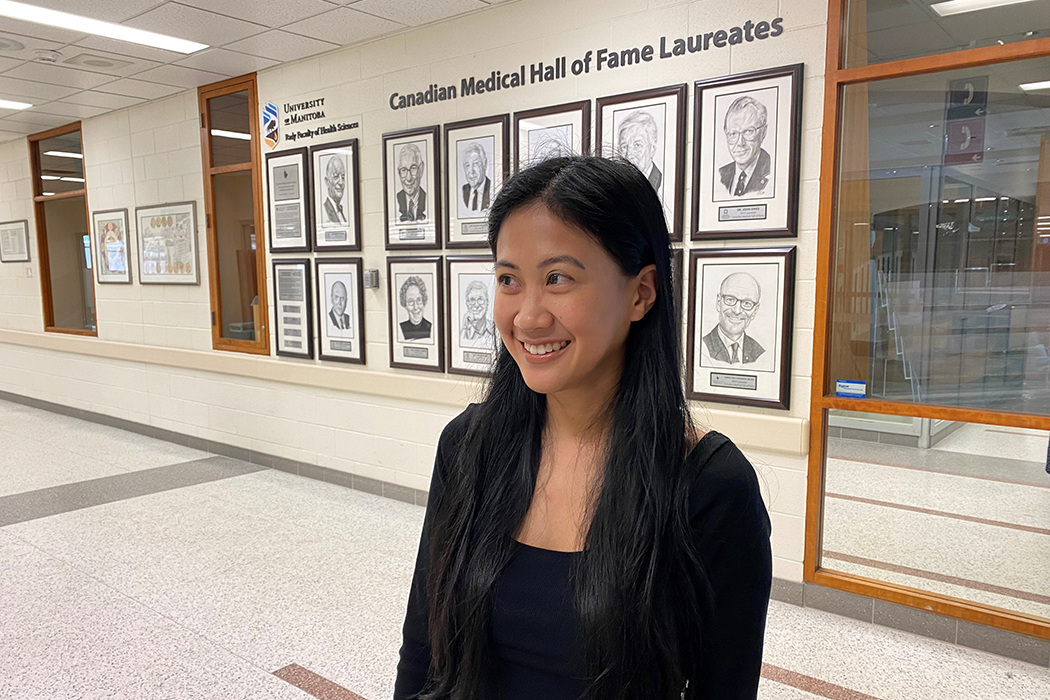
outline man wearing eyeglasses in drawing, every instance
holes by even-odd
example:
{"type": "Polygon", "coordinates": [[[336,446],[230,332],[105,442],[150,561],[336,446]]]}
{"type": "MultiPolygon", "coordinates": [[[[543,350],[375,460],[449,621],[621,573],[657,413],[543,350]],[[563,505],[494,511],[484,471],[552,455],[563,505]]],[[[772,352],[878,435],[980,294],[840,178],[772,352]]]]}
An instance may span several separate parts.
{"type": "Polygon", "coordinates": [[[402,188],[397,191],[396,198],[399,215],[399,221],[422,221],[427,219],[427,201],[426,192],[420,185],[425,173],[424,168],[425,164],[419,148],[415,143],[410,142],[401,146],[397,159],[397,172],[402,188]]]}
{"type": "Polygon", "coordinates": [[[767,132],[767,111],[765,106],[748,94],[735,99],[726,113],[724,125],[727,147],[734,161],[719,167],[720,180],[726,194],[735,198],[749,198],[769,195],[771,160],[770,154],[761,146],[767,132]]]}
{"type": "Polygon", "coordinates": [[[753,276],[745,272],[737,272],[729,275],[723,280],[716,301],[716,307],[719,317],[719,322],[703,339],[707,356],[712,360],[733,365],[754,363],[765,351],[759,343],[745,332],[758,311],[761,293],[760,286],[753,276]]]}

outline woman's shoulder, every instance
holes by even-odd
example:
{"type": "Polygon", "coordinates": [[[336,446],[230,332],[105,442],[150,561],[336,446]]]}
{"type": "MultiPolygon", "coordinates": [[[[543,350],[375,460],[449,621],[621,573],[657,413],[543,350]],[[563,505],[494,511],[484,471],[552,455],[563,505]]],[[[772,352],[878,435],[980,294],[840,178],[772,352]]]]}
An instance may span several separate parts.
{"type": "Polygon", "coordinates": [[[690,476],[689,512],[691,520],[709,511],[727,511],[733,508],[741,508],[761,500],[761,492],[756,472],[749,460],[729,438],[715,431],[709,431],[702,436],[686,458],[687,472],[690,476]]]}
{"type": "Polygon", "coordinates": [[[439,451],[448,454],[455,451],[466,434],[479,409],[480,404],[472,403],[448,422],[442,431],[438,445],[439,451]]]}

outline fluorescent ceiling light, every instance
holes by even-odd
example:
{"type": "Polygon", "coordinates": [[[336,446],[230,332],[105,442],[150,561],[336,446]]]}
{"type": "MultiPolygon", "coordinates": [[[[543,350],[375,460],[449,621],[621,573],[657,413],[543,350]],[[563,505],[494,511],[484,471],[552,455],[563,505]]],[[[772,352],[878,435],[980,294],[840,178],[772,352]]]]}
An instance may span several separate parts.
{"type": "Polygon", "coordinates": [[[44,155],[60,157],[72,158],[79,159],[83,159],[83,154],[71,152],[57,151],[52,150],[44,153],[44,155]]]}
{"type": "Polygon", "coordinates": [[[62,181],[72,182],[85,183],[85,178],[66,176],[64,176],[59,178],[62,181]]]}
{"type": "Polygon", "coordinates": [[[246,133],[226,131],[227,130],[211,129],[211,135],[215,136],[241,140],[251,140],[251,135],[246,133]]]}
{"type": "Polygon", "coordinates": [[[41,179],[44,180],[57,180],[61,179],[60,176],[52,175],[41,175],[41,179]]]}
{"type": "Polygon", "coordinates": [[[1032,91],[1045,89],[1050,88],[1050,80],[1046,81],[1043,81],[1023,84],[1019,85],[1020,89],[1027,91],[1032,91]]]}
{"type": "Polygon", "coordinates": [[[55,193],[53,192],[42,192],[42,195],[45,196],[54,196],[55,193]]]}
{"type": "Polygon", "coordinates": [[[962,203],[967,202],[970,200],[967,198],[960,198],[953,201],[956,203],[962,203]]]}
{"type": "Polygon", "coordinates": [[[973,201],[977,202],[981,202],[996,201],[998,197],[979,197],[981,198],[977,198],[973,201]]]}
{"type": "Polygon", "coordinates": [[[39,7],[9,0],[0,0],[0,16],[61,28],[80,33],[86,33],[114,39],[173,51],[185,54],[190,54],[208,47],[208,45],[68,13],[39,7]]]}
{"type": "Polygon", "coordinates": [[[12,101],[0,99],[0,108],[4,109],[19,110],[27,109],[33,106],[32,104],[22,102],[12,101]]]}
{"type": "Polygon", "coordinates": [[[930,6],[937,14],[944,17],[976,11],[1001,7],[1016,4],[1034,1],[1032,0],[949,0],[949,1],[937,3],[930,6]]]}

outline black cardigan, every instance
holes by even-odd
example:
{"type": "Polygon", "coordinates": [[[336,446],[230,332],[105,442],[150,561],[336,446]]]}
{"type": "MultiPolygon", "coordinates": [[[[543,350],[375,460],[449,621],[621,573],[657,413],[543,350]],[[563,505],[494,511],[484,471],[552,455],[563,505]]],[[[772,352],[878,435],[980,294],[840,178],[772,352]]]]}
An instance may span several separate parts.
{"type": "MultiPolygon", "coordinates": [[[[762,660],[763,637],[772,575],[770,524],[753,467],[731,441],[717,432],[708,432],[686,459],[697,462],[697,471],[689,501],[690,518],[713,593],[713,615],[706,623],[706,647],[701,655],[703,674],[690,682],[690,697],[706,700],[743,700],[756,698],[762,660]]],[[[515,645],[496,649],[501,663],[507,666],[499,693],[501,698],[541,698],[551,700],[577,698],[582,685],[567,675],[543,673],[543,656],[560,656],[574,629],[571,605],[555,605],[570,595],[567,558],[573,555],[519,545],[496,590],[493,615],[493,639],[516,640],[515,645]],[[521,605],[536,607],[522,615],[521,605]],[[515,615],[504,614],[516,604],[515,615]]],[[[424,687],[430,662],[426,596],[429,532],[449,464],[469,423],[473,405],[448,424],[440,439],[405,621],[394,695],[394,700],[409,700],[424,687]]]]}

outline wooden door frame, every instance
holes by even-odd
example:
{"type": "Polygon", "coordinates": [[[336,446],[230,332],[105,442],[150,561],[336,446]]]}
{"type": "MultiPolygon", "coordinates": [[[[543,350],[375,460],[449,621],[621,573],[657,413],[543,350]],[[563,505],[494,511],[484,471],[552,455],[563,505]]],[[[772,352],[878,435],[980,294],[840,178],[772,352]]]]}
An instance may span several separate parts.
{"type": "Polygon", "coordinates": [[[95,278],[92,274],[91,291],[96,330],[56,327],[55,323],[46,227],[46,218],[44,206],[46,202],[79,196],[84,197],[85,213],[89,238],[92,236],[90,211],[87,193],[87,163],[80,120],[27,136],[29,153],[38,258],[39,273],[42,295],[42,306],[45,332],[96,337],[99,320],[95,290],[95,278]],[[48,196],[43,196],[40,161],[39,141],[80,131],[82,172],[85,180],[84,186],[80,189],[48,196]]]}
{"type": "Polygon", "coordinates": [[[827,395],[826,387],[829,376],[830,301],[833,288],[832,265],[838,197],[838,168],[840,152],[842,95],[844,86],[948,70],[1050,56],[1050,37],[851,68],[841,68],[841,57],[845,55],[846,19],[846,0],[829,0],[824,100],[816,279],[825,282],[816,286],[813,360],[804,562],[804,581],[976,623],[1050,640],[1050,619],[1018,612],[852,574],[821,568],[820,561],[822,533],[827,422],[827,411],[833,409],[983,423],[995,425],[1050,430],[1050,416],[876,400],[841,398],[827,395]]]}
{"type": "Polygon", "coordinates": [[[217,82],[198,88],[198,99],[206,220],[206,232],[209,273],[209,287],[212,318],[211,329],[213,348],[217,350],[270,355],[270,345],[268,323],[266,247],[263,227],[263,199],[261,177],[260,134],[256,73],[217,82]],[[252,341],[222,337],[221,330],[223,326],[221,296],[219,258],[213,186],[213,175],[249,170],[252,175],[253,206],[256,234],[256,266],[259,326],[256,330],[257,339],[252,341]],[[248,163],[213,167],[210,134],[210,115],[206,104],[209,99],[244,90],[248,91],[251,158],[248,163]]]}

